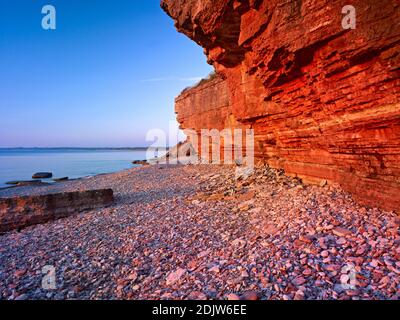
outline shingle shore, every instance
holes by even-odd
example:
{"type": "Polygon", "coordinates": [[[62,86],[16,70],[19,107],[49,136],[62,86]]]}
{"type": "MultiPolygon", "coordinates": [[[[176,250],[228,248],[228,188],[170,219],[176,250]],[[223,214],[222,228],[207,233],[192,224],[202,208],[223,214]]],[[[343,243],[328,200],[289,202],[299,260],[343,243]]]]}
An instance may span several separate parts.
{"type": "Polygon", "coordinates": [[[263,299],[398,299],[400,295],[400,251],[399,218],[395,213],[366,208],[355,203],[349,195],[334,187],[305,186],[298,180],[285,177],[282,173],[268,168],[260,168],[248,179],[239,179],[233,167],[199,165],[195,166],[153,166],[130,169],[122,172],[62,183],[52,186],[0,190],[0,197],[12,195],[82,190],[93,188],[113,188],[116,198],[115,205],[82,213],[60,220],[0,235],[0,299],[235,299],[246,293],[247,297],[263,299]],[[42,289],[43,266],[54,266],[56,274],[56,290],[42,289]]]}

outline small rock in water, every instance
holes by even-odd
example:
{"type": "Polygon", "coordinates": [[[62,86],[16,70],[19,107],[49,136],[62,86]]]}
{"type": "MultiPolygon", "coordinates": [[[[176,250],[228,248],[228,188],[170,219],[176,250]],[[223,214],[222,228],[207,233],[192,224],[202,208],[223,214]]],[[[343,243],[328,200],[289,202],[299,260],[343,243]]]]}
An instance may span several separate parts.
{"type": "Polygon", "coordinates": [[[48,172],[40,172],[33,174],[32,179],[45,179],[50,178],[54,175],[52,173],[48,172]]]}
{"type": "Polygon", "coordinates": [[[21,181],[9,181],[4,184],[8,185],[16,185],[21,181]]]}
{"type": "Polygon", "coordinates": [[[60,178],[54,178],[53,181],[58,182],[65,181],[69,180],[69,177],[62,177],[60,178]]]}

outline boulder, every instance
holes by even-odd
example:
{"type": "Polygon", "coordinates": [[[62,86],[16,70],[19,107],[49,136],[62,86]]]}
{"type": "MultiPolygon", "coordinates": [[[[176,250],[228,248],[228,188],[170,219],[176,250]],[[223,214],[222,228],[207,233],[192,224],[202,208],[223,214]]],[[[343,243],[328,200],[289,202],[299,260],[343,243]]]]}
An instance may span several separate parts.
{"type": "Polygon", "coordinates": [[[66,217],[84,211],[112,205],[114,201],[114,197],[112,189],[100,189],[98,190],[89,190],[70,192],[53,193],[41,195],[22,196],[7,198],[0,198],[0,233],[22,228],[37,224],[41,224],[53,220],[66,217]]]}
{"type": "Polygon", "coordinates": [[[53,175],[52,173],[48,172],[40,172],[33,174],[32,179],[47,179],[52,177],[53,175]]]}

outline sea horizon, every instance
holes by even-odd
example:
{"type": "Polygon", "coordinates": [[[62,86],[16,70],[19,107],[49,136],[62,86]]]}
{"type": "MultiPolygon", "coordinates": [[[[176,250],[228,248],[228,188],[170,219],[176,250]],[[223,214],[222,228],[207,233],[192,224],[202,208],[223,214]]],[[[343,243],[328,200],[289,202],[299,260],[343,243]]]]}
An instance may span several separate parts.
{"type": "MultiPolygon", "coordinates": [[[[155,155],[159,156],[154,147],[46,147],[16,147],[12,148],[0,148],[0,188],[9,187],[9,182],[16,181],[28,181],[32,179],[33,174],[40,172],[51,172],[53,176],[49,179],[42,179],[43,182],[53,183],[53,178],[62,178],[75,179],[107,173],[112,173],[128,169],[137,166],[131,162],[138,160],[146,160],[148,151],[154,151],[155,155]]],[[[168,149],[160,148],[157,150],[162,153],[168,149]]]]}

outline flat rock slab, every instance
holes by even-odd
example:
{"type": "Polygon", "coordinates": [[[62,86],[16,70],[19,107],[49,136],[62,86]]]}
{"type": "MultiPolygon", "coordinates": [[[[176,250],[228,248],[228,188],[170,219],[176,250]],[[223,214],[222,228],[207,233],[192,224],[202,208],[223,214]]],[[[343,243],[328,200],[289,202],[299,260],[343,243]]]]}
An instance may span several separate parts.
{"type": "Polygon", "coordinates": [[[0,232],[4,232],[50,221],[68,216],[82,211],[110,205],[114,202],[113,189],[100,189],[98,190],[92,190],[72,192],[55,193],[43,195],[25,196],[0,199],[0,232]]]}
{"type": "Polygon", "coordinates": [[[60,178],[53,178],[53,181],[58,182],[66,181],[69,180],[69,177],[62,177],[60,178]]]}
{"type": "Polygon", "coordinates": [[[53,174],[49,172],[39,172],[34,174],[33,173],[32,179],[45,179],[52,178],[53,174]]]}
{"type": "Polygon", "coordinates": [[[35,185],[40,184],[43,182],[40,180],[25,180],[27,181],[21,180],[22,181],[15,180],[17,181],[10,181],[5,183],[8,185],[20,185],[18,186],[25,185],[35,185]]]}
{"type": "Polygon", "coordinates": [[[149,165],[148,161],[146,160],[136,160],[131,162],[133,163],[131,164],[138,165],[149,165]]]}

